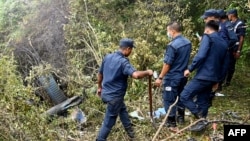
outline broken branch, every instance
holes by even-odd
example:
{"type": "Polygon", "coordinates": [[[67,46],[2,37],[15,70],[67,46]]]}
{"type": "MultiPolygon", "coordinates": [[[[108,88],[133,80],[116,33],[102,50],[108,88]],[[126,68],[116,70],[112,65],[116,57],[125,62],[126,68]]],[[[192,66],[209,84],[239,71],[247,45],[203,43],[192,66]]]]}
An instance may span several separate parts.
{"type": "Polygon", "coordinates": [[[152,141],[156,141],[155,140],[160,132],[166,121],[168,116],[169,116],[170,112],[174,106],[175,106],[178,101],[179,98],[178,95],[174,103],[171,105],[170,106],[165,117],[164,117],[163,121],[157,131],[152,140],[152,141]]]}

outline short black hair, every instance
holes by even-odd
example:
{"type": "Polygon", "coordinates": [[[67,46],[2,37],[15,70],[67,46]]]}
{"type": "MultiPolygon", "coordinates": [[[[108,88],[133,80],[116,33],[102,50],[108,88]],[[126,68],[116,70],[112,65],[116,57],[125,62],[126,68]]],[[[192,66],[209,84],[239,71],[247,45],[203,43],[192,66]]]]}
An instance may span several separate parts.
{"type": "Polygon", "coordinates": [[[178,32],[181,32],[182,30],[182,28],[181,24],[175,21],[173,22],[169,22],[171,23],[167,24],[167,28],[168,26],[169,28],[178,32]]]}
{"type": "Polygon", "coordinates": [[[219,29],[219,22],[212,20],[211,20],[207,22],[205,26],[207,28],[209,28],[215,31],[218,31],[219,29]]]}

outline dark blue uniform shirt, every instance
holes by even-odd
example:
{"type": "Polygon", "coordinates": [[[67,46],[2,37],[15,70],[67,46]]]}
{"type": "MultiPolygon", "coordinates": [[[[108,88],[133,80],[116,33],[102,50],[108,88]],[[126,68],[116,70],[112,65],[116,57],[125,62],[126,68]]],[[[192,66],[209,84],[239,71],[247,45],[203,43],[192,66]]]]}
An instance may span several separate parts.
{"type": "Polygon", "coordinates": [[[133,66],[132,66],[127,58],[119,51],[116,52],[111,54],[106,55],[103,61],[99,70],[99,73],[103,75],[102,88],[102,95],[101,93],[102,98],[105,102],[110,101],[116,98],[123,98],[126,92],[127,86],[127,82],[128,76],[131,76],[135,70],[133,66]]]}
{"type": "Polygon", "coordinates": [[[238,19],[237,21],[233,22],[232,23],[234,27],[236,26],[238,22],[242,22],[237,26],[236,33],[238,37],[241,36],[245,36],[246,32],[246,30],[245,26],[246,26],[244,22],[238,19]]]}
{"type": "Polygon", "coordinates": [[[209,35],[204,35],[201,42],[198,53],[195,56],[193,60],[191,65],[188,68],[191,72],[197,69],[196,75],[193,77],[197,79],[210,81],[217,82],[221,81],[224,70],[223,69],[227,68],[223,65],[227,65],[223,62],[225,61],[225,56],[227,52],[228,47],[226,42],[222,37],[221,38],[217,32],[215,32],[209,35]]]}
{"type": "Polygon", "coordinates": [[[164,59],[164,63],[170,65],[170,69],[166,76],[165,75],[164,79],[176,79],[183,78],[184,76],[183,74],[184,72],[187,68],[191,50],[191,42],[187,39],[181,35],[179,35],[170,42],[167,46],[164,59]]]}
{"type": "Polygon", "coordinates": [[[227,43],[229,43],[229,37],[228,30],[226,26],[226,22],[222,23],[221,21],[220,25],[220,28],[218,34],[219,32],[219,36],[223,38],[226,42],[227,43]]]}

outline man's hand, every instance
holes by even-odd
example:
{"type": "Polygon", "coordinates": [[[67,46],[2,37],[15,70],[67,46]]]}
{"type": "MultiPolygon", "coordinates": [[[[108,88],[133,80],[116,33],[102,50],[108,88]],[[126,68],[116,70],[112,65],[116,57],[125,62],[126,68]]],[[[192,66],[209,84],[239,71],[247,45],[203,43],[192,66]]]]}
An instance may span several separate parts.
{"type": "Polygon", "coordinates": [[[148,71],[148,75],[151,76],[153,75],[153,70],[146,70],[148,71]]]}
{"type": "Polygon", "coordinates": [[[190,73],[190,71],[188,69],[184,71],[184,75],[185,77],[189,77],[190,73]]]}
{"type": "Polygon", "coordinates": [[[102,88],[98,88],[97,93],[98,96],[101,97],[101,94],[102,88]]]}
{"type": "Polygon", "coordinates": [[[235,59],[239,59],[240,57],[240,52],[236,52],[234,55],[235,59]]]}
{"type": "Polygon", "coordinates": [[[155,83],[153,84],[157,87],[160,87],[162,84],[162,80],[160,79],[156,79],[155,83]]]}

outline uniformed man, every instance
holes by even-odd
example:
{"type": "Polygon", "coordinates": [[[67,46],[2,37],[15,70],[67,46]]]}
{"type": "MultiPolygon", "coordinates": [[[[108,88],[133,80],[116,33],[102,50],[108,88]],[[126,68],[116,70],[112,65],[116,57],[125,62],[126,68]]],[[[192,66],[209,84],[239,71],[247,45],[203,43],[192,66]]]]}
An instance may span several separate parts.
{"type": "MultiPolygon", "coordinates": [[[[229,40],[230,42],[228,30],[226,26],[226,23],[224,19],[224,14],[225,14],[224,10],[220,10],[210,9],[206,11],[205,11],[201,18],[203,18],[205,23],[209,22],[209,21],[213,20],[217,22],[219,22],[219,29],[218,33],[220,37],[221,37],[225,40],[229,48],[229,40]]],[[[223,80],[224,79],[226,75],[226,71],[228,67],[229,61],[229,57],[228,52],[225,58],[224,57],[225,62],[223,63],[225,63],[222,74],[221,79],[218,85],[216,85],[216,86],[217,92],[222,90],[222,86],[223,80]]],[[[212,106],[212,102],[215,96],[215,92],[216,92],[215,90],[212,94],[211,92],[210,98],[209,107],[212,106]]]]}
{"type": "MultiPolygon", "coordinates": [[[[225,60],[226,65],[223,65],[227,68],[222,69],[225,71],[223,72],[222,73],[222,78],[218,86],[217,92],[223,91],[222,90],[222,85],[224,82],[225,78],[227,74],[227,72],[229,65],[229,55],[230,57],[229,53],[230,53],[229,51],[232,46],[232,44],[234,44],[234,42],[232,43],[232,39],[229,39],[233,37],[231,37],[230,37],[229,30],[232,30],[233,27],[231,23],[228,19],[228,17],[225,11],[221,9],[217,10],[218,13],[220,18],[219,17],[220,21],[220,29],[226,29],[223,31],[226,31],[227,29],[226,35],[226,39],[225,36],[220,36],[225,38],[224,39],[228,42],[228,49],[227,54],[225,60]]],[[[220,35],[224,35],[223,34],[224,33],[218,32],[221,33],[220,35]]],[[[233,38],[233,42],[234,40],[235,42],[234,38],[233,38]]],[[[211,97],[212,99],[214,98],[212,97],[211,97]]],[[[212,104],[212,101],[211,102],[212,104]]]]}
{"type": "MultiPolygon", "coordinates": [[[[173,40],[167,45],[165,54],[164,59],[164,63],[160,74],[158,79],[154,82],[156,86],[160,86],[163,80],[163,101],[165,110],[168,111],[171,104],[172,105],[176,100],[177,96],[179,96],[185,85],[188,79],[183,76],[183,72],[187,69],[189,59],[191,51],[191,42],[186,38],[181,35],[181,26],[180,24],[176,22],[173,22],[167,25],[167,36],[173,40]]],[[[184,111],[185,109],[183,104],[179,101],[176,106],[174,106],[170,112],[166,125],[170,130],[175,131],[177,130],[176,125],[176,119],[179,124],[183,124],[184,122],[184,111]],[[176,113],[177,111],[177,115],[176,117],[176,113]]]]}
{"type": "MultiPolygon", "coordinates": [[[[218,32],[219,28],[219,23],[215,21],[211,20],[206,23],[205,28],[204,34],[201,41],[198,52],[195,56],[191,64],[188,68],[184,73],[184,76],[188,77],[195,69],[196,73],[192,80],[184,87],[184,89],[180,95],[180,100],[191,112],[197,119],[202,118],[206,118],[208,113],[209,103],[209,98],[211,94],[213,86],[219,82],[221,78],[222,69],[224,64],[224,59],[226,55],[227,49],[227,43],[223,38],[219,36],[218,32]],[[196,97],[196,101],[194,101],[194,97],[196,97]]],[[[205,128],[206,123],[202,121],[191,127],[190,131],[199,131],[205,128]]]]}
{"type": "Polygon", "coordinates": [[[107,138],[112,128],[115,124],[118,116],[119,115],[121,121],[130,139],[134,139],[134,133],[124,101],[124,97],[126,92],[127,86],[127,80],[129,76],[136,79],[142,78],[153,74],[153,70],[140,71],[136,71],[134,67],[130,63],[127,57],[130,55],[134,47],[134,41],[128,38],[124,38],[120,40],[120,46],[119,50],[114,53],[106,55],[103,61],[99,70],[98,77],[98,94],[102,99],[104,103],[107,103],[106,111],[103,123],[96,140],[99,141],[106,141],[107,138]]]}
{"type": "Polygon", "coordinates": [[[244,41],[245,33],[246,32],[245,23],[238,18],[237,10],[235,9],[233,9],[227,12],[229,21],[230,20],[233,25],[235,32],[236,33],[238,37],[238,41],[233,48],[229,50],[230,52],[230,56],[229,67],[227,72],[227,76],[225,80],[225,86],[229,86],[231,82],[231,80],[235,71],[235,68],[236,60],[240,58],[241,53],[244,41]]]}

